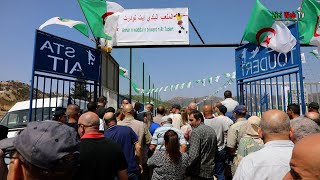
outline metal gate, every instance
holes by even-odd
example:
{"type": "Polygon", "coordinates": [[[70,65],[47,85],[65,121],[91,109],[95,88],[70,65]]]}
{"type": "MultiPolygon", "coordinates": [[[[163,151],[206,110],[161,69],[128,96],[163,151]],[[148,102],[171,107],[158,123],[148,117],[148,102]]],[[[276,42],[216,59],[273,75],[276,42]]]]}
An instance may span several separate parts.
{"type": "Polygon", "coordinates": [[[252,115],[261,115],[261,113],[270,109],[278,109],[286,111],[288,104],[295,103],[299,105],[303,113],[305,113],[306,106],[305,101],[301,61],[300,54],[300,48],[297,23],[293,23],[288,27],[297,40],[297,44],[291,51],[286,54],[276,52],[271,49],[251,44],[247,44],[236,49],[235,55],[236,67],[236,77],[238,101],[242,104],[246,105],[249,113],[252,115]]]}
{"type": "Polygon", "coordinates": [[[101,56],[100,51],[90,47],[65,39],[37,30],[36,33],[36,38],[32,76],[31,84],[30,99],[34,99],[30,103],[28,121],[38,121],[52,119],[53,112],[58,108],[65,109],[68,104],[78,104],[82,110],[86,109],[87,102],[96,101],[101,92],[100,84],[101,80],[101,65],[100,67],[101,56]]]}

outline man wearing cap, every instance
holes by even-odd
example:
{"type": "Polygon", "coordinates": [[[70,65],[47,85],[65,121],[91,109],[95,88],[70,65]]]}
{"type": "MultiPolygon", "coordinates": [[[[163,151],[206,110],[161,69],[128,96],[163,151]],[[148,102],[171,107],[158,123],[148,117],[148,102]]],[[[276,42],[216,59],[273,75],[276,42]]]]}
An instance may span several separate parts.
{"type": "Polygon", "coordinates": [[[99,132],[99,127],[100,123],[99,118],[97,114],[92,112],[87,112],[80,116],[78,123],[78,132],[80,136],[81,140],[80,147],[80,165],[79,170],[77,174],[77,179],[114,179],[116,176],[120,180],[128,179],[127,168],[127,162],[125,157],[122,151],[120,146],[113,141],[105,138],[104,135],[99,132]]]}
{"type": "Polygon", "coordinates": [[[168,116],[172,118],[172,123],[173,127],[178,128],[176,129],[181,129],[181,127],[182,117],[180,113],[181,107],[179,104],[173,104],[172,107],[171,111],[172,113],[168,116]]]}
{"type": "Polygon", "coordinates": [[[152,140],[150,145],[150,149],[153,153],[156,150],[165,150],[164,141],[164,134],[169,130],[173,130],[178,134],[180,145],[180,151],[182,152],[186,152],[186,141],[183,134],[182,134],[181,130],[174,127],[173,127],[172,123],[172,119],[168,116],[164,116],[162,119],[161,123],[162,127],[157,128],[152,137],[152,140]]]}
{"type": "Polygon", "coordinates": [[[64,110],[60,109],[56,110],[53,116],[53,120],[58,121],[64,124],[66,123],[66,115],[64,110]]]}
{"type": "Polygon", "coordinates": [[[224,174],[225,162],[226,158],[225,141],[226,136],[230,126],[233,124],[233,121],[229,118],[225,116],[226,111],[227,113],[227,108],[223,105],[219,105],[215,107],[215,112],[217,112],[218,116],[214,118],[212,115],[213,113],[212,109],[210,105],[205,105],[203,108],[204,120],[204,124],[213,128],[217,136],[218,149],[218,153],[216,158],[215,167],[215,176],[216,176],[218,180],[223,180],[225,179],[224,174]]]}
{"type": "Polygon", "coordinates": [[[139,167],[136,161],[136,156],[139,160],[140,159],[141,151],[142,151],[141,146],[138,142],[138,137],[135,133],[130,127],[117,125],[117,121],[115,115],[111,112],[109,112],[104,114],[104,120],[108,128],[105,132],[105,137],[113,140],[119,144],[126,158],[126,160],[128,164],[128,175],[129,179],[138,179],[138,178],[140,174],[139,167]]]}
{"type": "MultiPolygon", "coordinates": [[[[229,160],[232,161],[236,161],[236,159],[232,159],[236,156],[236,151],[241,138],[245,135],[247,127],[247,119],[245,118],[247,110],[245,106],[243,105],[237,105],[233,111],[233,114],[236,120],[236,121],[229,129],[227,135],[227,152],[229,156],[229,160]]],[[[232,163],[231,170],[233,175],[235,171],[235,165],[234,167],[232,163]]],[[[228,163],[231,164],[231,162],[228,163]]]]}
{"type": "Polygon", "coordinates": [[[14,138],[6,139],[0,141],[0,148],[6,153],[6,157],[10,159],[9,170],[7,179],[44,179],[48,180],[59,179],[72,179],[78,167],[79,154],[78,150],[79,144],[76,133],[74,129],[56,121],[42,121],[40,122],[32,122],[18,135],[14,138]]]}
{"type": "Polygon", "coordinates": [[[311,102],[308,106],[308,112],[315,112],[319,113],[319,104],[316,102],[311,102]]]}

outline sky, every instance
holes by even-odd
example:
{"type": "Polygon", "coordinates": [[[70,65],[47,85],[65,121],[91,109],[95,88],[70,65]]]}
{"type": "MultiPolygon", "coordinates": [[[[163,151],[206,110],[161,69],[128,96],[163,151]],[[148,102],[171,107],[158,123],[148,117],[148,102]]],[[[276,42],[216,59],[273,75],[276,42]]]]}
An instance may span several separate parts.
{"type": "MultiPolygon", "coordinates": [[[[0,81],[13,80],[18,80],[26,83],[30,83],[31,77],[35,38],[35,31],[42,23],[51,18],[57,16],[85,22],[85,19],[76,0],[62,0],[46,1],[42,0],[20,1],[2,0],[0,3],[0,15],[2,19],[0,31],[0,81]]],[[[150,74],[152,83],[155,87],[159,87],[201,79],[216,75],[235,71],[235,62],[234,58],[235,48],[216,48],[171,48],[133,49],[134,71],[133,79],[141,86],[141,73],[142,62],[145,62],[146,73],[150,74]]],[[[251,10],[256,0],[224,0],[222,1],[214,0],[118,0],[115,1],[127,9],[148,8],[170,8],[185,7],[189,8],[189,16],[190,17],[206,44],[225,43],[239,43],[249,19],[251,10]]],[[[176,96],[195,97],[211,95],[215,91],[228,79],[222,77],[220,82],[204,86],[200,85],[196,85],[192,88],[170,92],[161,92],[160,97],[165,100],[176,96]]],[[[94,47],[94,43],[74,29],[70,29],[64,26],[52,25],[44,28],[43,31],[89,46],[94,47]]],[[[295,11],[300,5],[302,0],[261,0],[261,3],[265,5],[270,11],[295,11]]],[[[120,65],[129,69],[129,49],[114,49],[112,55],[117,60],[120,65]]],[[[200,44],[201,42],[194,31],[189,24],[190,32],[190,44],[200,44]]],[[[120,87],[120,93],[124,94],[128,93],[128,82],[121,78],[120,87]]],[[[307,65],[309,75],[314,72],[313,67],[320,64],[313,59],[307,65]]],[[[234,83],[227,88],[235,91],[235,85],[234,83]]],[[[222,96],[222,91],[217,95],[222,96]]]]}

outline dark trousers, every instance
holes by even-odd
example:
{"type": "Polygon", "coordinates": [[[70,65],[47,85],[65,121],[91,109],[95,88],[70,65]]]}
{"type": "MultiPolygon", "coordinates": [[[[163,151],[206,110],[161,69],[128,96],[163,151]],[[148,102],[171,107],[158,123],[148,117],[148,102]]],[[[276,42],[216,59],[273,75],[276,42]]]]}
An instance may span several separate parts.
{"type": "Polygon", "coordinates": [[[224,170],[225,170],[226,153],[226,150],[224,149],[220,151],[218,151],[215,162],[214,174],[217,179],[220,180],[225,180],[224,170]]]}

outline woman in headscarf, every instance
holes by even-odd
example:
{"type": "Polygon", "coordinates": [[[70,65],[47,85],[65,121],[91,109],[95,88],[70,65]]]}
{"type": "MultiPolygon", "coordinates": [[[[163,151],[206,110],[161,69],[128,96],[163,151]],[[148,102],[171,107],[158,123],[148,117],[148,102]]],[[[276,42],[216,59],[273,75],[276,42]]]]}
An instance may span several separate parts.
{"type": "Polygon", "coordinates": [[[263,140],[259,137],[258,132],[258,128],[260,125],[261,120],[259,117],[255,116],[251,116],[247,121],[247,127],[246,134],[241,138],[237,151],[237,156],[235,164],[236,168],[238,166],[242,158],[253,152],[260,150],[263,146],[264,145],[263,140]]]}

